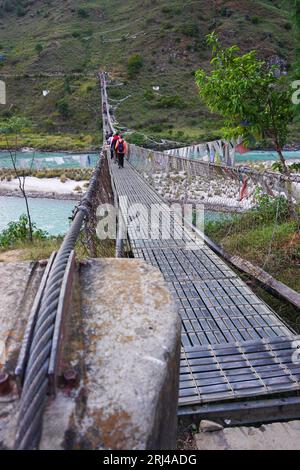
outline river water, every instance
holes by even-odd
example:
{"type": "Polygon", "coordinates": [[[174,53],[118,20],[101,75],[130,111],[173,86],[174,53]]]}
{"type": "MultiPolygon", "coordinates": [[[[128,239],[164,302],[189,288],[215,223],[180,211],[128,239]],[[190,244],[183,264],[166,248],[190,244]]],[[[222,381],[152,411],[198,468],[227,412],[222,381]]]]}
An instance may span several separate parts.
{"type": "MultiPolygon", "coordinates": [[[[55,236],[65,234],[69,225],[68,217],[70,217],[76,201],[44,199],[40,199],[30,198],[29,202],[32,219],[36,224],[38,228],[45,230],[51,235],[55,236]]],[[[6,228],[9,222],[18,220],[20,216],[26,212],[25,204],[23,198],[17,197],[0,197],[0,231],[6,228]]]]}
{"type": "MultiPolygon", "coordinates": [[[[29,200],[32,219],[36,223],[37,227],[47,231],[51,235],[55,236],[65,234],[69,225],[69,218],[75,205],[75,201],[33,198],[29,200]]],[[[31,166],[33,161],[33,167],[38,169],[47,168],[79,168],[94,167],[99,156],[95,153],[88,153],[84,154],[53,152],[16,152],[18,168],[27,168],[31,166]]],[[[20,215],[24,214],[26,210],[23,198],[15,197],[0,197],[0,231],[6,228],[9,222],[18,220],[20,215]]],[[[12,164],[10,154],[4,151],[0,151],[0,168],[11,168],[12,164]]]]}
{"type": "MultiPolygon", "coordinates": [[[[278,160],[278,155],[276,152],[268,151],[252,151],[241,155],[237,153],[236,154],[236,162],[255,161],[267,161],[278,160]]],[[[300,159],[300,151],[286,151],[284,152],[283,152],[286,159],[300,159]]]]}
{"type": "MultiPolygon", "coordinates": [[[[46,199],[30,198],[29,202],[32,219],[36,224],[38,228],[45,230],[52,236],[62,235],[65,234],[69,226],[69,218],[71,215],[76,201],[46,199]]],[[[21,215],[26,212],[25,204],[23,198],[17,197],[8,197],[0,196],[0,232],[5,229],[10,221],[17,221],[21,215]]],[[[205,221],[211,221],[224,220],[231,216],[229,215],[231,214],[212,211],[205,211],[205,221]]]]}

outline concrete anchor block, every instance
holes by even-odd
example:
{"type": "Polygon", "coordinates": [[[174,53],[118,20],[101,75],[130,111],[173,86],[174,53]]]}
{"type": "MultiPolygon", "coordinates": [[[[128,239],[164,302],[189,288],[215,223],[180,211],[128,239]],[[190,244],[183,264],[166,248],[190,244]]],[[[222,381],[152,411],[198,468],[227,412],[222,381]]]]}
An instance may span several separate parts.
{"type": "MultiPolygon", "coordinates": [[[[82,357],[84,363],[79,387],[68,398],[62,392],[58,394],[55,401],[48,406],[45,413],[43,434],[40,449],[47,449],[145,450],[176,449],[181,323],[170,294],[160,272],[143,261],[130,259],[103,259],[101,260],[90,260],[81,266],[79,279],[80,293],[80,315],[82,323],[83,344],[82,357]]],[[[76,345],[77,353],[80,346],[76,345]]]]}

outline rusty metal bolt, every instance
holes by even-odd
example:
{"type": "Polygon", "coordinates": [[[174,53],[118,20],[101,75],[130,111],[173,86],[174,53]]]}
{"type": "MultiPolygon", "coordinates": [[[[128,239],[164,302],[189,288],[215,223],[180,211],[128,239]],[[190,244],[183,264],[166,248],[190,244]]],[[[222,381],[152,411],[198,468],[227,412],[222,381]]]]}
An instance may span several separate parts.
{"type": "Polygon", "coordinates": [[[11,390],[11,386],[10,379],[9,375],[5,373],[0,373],[0,395],[4,395],[9,394],[11,390]]]}
{"type": "Polygon", "coordinates": [[[66,371],[65,371],[63,375],[65,384],[69,386],[74,387],[77,385],[78,379],[78,374],[74,369],[70,369],[66,371]]]}

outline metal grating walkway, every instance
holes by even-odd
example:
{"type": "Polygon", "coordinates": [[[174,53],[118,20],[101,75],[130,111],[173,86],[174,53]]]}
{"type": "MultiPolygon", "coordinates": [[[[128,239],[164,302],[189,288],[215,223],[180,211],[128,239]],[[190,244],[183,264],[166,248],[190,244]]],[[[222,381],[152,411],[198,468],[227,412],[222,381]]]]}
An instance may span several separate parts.
{"type": "Polygon", "coordinates": [[[292,355],[299,345],[300,340],[266,304],[258,298],[236,274],[209,248],[201,243],[191,251],[186,244],[194,240],[191,233],[185,231],[182,238],[182,226],[163,200],[144,180],[131,165],[126,162],[124,169],[119,170],[116,164],[110,161],[110,169],[123,216],[127,217],[129,239],[134,256],[144,259],[152,265],[160,269],[174,296],[182,322],[182,348],[179,404],[183,406],[261,396],[300,390],[300,367],[292,363],[292,355]],[[139,208],[127,215],[127,205],[142,204],[149,209],[152,204],[158,204],[163,212],[170,215],[173,234],[172,239],[164,240],[159,225],[159,217],[156,221],[159,238],[151,241],[147,217],[139,208]]]}
{"type": "Polygon", "coordinates": [[[292,339],[284,338],[269,340],[260,340],[260,342],[250,342],[203,347],[187,347],[182,350],[181,359],[180,401],[181,405],[187,405],[219,401],[219,400],[245,398],[299,390],[300,365],[293,364],[291,358],[299,343],[300,337],[292,339]]]}

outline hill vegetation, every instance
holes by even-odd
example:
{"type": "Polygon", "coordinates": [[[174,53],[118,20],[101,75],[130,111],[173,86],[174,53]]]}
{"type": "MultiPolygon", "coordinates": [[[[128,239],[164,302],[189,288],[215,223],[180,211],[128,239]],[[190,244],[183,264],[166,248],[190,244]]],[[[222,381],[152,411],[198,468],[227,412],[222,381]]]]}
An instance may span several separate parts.
{"type": "MultiPolygon", "coordinates": [[[[31,119],[32,127],[28,132],[27,146],[41,141],[39,135],[53,134],[57,136],[56,143],[67,141],[76,148],[95,147],[100,143],[100,131],[101,127],[98,84],[95,75],[101,69],[106,69],[120,86],[109,89],[110,98],[116,106],[116,116],[121,126],[136,130],[141,136],[148,135],[183,141],[196,141],[217,137],[222,123],[200,103],[193,73],[200,67],[209,67],[210,52],[205,42],[205,36],[214,29],[225,45],[238,44],[243,52],[256,48],[260,56],[289,70],[295,61],[292,28],[293,20],[290,14],[289,1],[231,0],[190,0],[186,1],[148,0],[64,0],[0,0],[0,78],[7,82],[7,106],[0,106],[0,121],[14,114],[25,115],[31,119]]],[[[300,141],[296,127],[292,138],[300,141]]]]}

